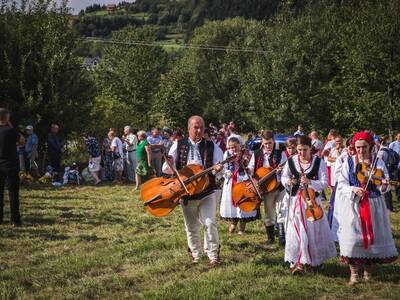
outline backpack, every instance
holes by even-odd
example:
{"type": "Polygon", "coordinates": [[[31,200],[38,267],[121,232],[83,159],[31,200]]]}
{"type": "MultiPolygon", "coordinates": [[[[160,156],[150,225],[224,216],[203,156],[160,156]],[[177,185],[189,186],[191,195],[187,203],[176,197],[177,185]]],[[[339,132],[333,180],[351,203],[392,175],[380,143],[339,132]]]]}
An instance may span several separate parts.
{"type": "Polygon", "coordinates": [[[383,151],[387,153],[386,159],[384,161],[385,165],[388,170],[390,178],[391,179],[397,178],[398,172],[399,163],[400,161],[400,157],[398,153],[392,149],[388,148],[382,148],[381,151],[383,151]]]}

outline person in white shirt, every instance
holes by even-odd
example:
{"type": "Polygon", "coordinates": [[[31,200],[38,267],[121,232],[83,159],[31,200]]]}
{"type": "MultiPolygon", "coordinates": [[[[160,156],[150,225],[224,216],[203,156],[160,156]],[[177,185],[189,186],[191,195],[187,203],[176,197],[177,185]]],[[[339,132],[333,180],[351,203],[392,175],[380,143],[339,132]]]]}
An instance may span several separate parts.
{"type": "Polygon", "coordinates": [[[188,130],[189,136],[173,144],[170,149],[167,158],[168,161],[164,162],[162,169],[163,173],[168,174],[174,174],[169,165],[174,165],[179,170],[190,164],[196,164],[208,168],[214,166],[213,174],[210,175],[210,185],[201,195],[197,195],[181,201],[189,250],[193,263],[198,263],[203,252],[203,249],[200,236],[200,231],[204,226],[204,248],[210,261],[210,265],[214,266],[220,264],[219,252],[220,244],[216,219],[217,201],[217,197],[220,193],[216,186],[215,175],[223,169],[223,165],[219,164],[223,159],[223,152],[214,142],[205,140],[204,137],[205,124],[203,118],[199,116],[191,116],[188,121],[188,130]]]}
{"type": "Polygon", "coordinates": [[[323,150],[321,155],[324,157],[324,161],[325,161],[328,172],[328,186],[331,186],[331,162],[328,161],[328,157],[330,153],[330,152],[335,146],[335,139],[338,135],[338,133],[335,129],[331,129],[328,134],[327,138],[327,142],[326,142],[323,150]]]}
{"type": "Polygon", "coordinates": [[[113,166],[116,176],[116,182],[121,183],[122,183],[123,163],[123,146],[121,140],[116,136],[115,131],[110,130],[112,131],[109,131],[108,136],[111,141],[111,149],[113,153],[113,166]]]}
{"type": "Polygon", "coordinates": [[[396,137],[396,140],[389,144],[389,148],[393,150],[400,155],[400,132],[399,132],[396,137]]]}
{"type": "Polygon", "coordinates": [[[303,126],[300,124],[299,123],[297,131],[293,134],[295,137],[305,135],[303,131],[303,126]]]}
{"type": "Polygon", "coordinates": [[[126,173],[127,179],[131,182],[135,182],[135,171],[137,163],[136,154],[136,150],[138,142],[137,135],[133,134],[132,130],[130,126],[125,126],[124,129],[124,134],[123,139],[125,143],[126,157],[125,161],[126,173]]]}
{"type": "Polygon", "coordinates": [[[321,140],[319,140],[319,137],[317,131],[313,131],[310,133],[310,137],[312,141],[313,154],[320,156],[322,151],[324,147],[324,146],[321,140]]]}
{"type": "MultiPolygon", "coordinates": [[[[258,168],[265,167],[278,168],[283,169],[279,165],[283,164],[287,159],[286,155],[283,149],[279,149],[279,144],[275,143],[273,131],[268,130],[264,130],[261,135],[262,139],[262,145],[260,149],[254,152],[248,166],[249,174],[254,174],[258,168]]],[[[263,199],[264,203],[265,217],[264,223],[265,223],[267,238],[267,244],[270,245],[275,242],[275,233],[274,226],[275,228],[276,210],[286,193],[280,183],[280,176],[278,173],[277,179],[279,183],[279,187],[271,192],[266,194],[263,199]]],[[[283,224],[279,225],[283,227],[283,224]]]]}
{"type": "Polygon", "coordinates": [[[342,137],[339,134],[335,139],[335,147],[332,148],[327,158],[327,160],[330,164],[330,175],[329,175],[331,179],[330,186],[332,188],[334,187],[336,183],[336,179],[335,175],[336,171],[335,166],[336,166],[336,162],[341,155],[345,147],[344,146],[342,137]]]}

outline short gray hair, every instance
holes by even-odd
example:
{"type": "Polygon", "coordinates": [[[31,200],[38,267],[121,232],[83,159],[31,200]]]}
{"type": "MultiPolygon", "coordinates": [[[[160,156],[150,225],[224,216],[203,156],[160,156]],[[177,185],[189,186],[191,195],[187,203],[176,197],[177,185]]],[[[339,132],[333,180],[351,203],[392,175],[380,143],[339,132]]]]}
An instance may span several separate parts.
{"type": "Polygon", "coordinates": [[[193,116],[191,116],[188,120],[188,128],[190,128],[191,123],[194,119],[198,119],[201,120],[201,121],[204,127],[205,125],[204,119],[200,116],[196,115],[193,116]]]}
{"type": "Polygon", "coordinates": [[[132,130],[131,126],[128,125],[124,127],[124,130],[128,129],[129,131],[133,131],[132,130]]]}

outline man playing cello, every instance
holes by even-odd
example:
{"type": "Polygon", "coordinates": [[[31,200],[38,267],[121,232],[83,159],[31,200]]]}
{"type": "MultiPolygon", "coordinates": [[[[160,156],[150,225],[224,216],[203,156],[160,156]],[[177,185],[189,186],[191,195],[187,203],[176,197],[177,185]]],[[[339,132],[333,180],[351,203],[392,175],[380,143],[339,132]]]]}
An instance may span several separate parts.
{"type": "MultiPolygon", "coordinates": [[[[254,153],[248,165],[249,173],[254,174],[259,167],[268,167],[277,168],[279,165],[284,163],[287,159],[283,149],[279,149],[279,146],[275,143],[273,131],[268,130],[264,130],[261,135],[262,139],[262,145],[260,149],[254,153]]],[[[284,190],[280,185],[277,189],[269,193],[264,196],[265,222],[264,220],[267,237],[267,244],[272,245],[275,240],[275,232],[274,225],[276,217],[276,204],[281,202],[285,194],[284,190]]],[[[280,182],[280,174],[277,178],[278,182],[280,182]]],[[[283,224],[279,224],[282,226],[283,231],[283,224]]]]}
{"type": "Polygon", "coordinates": [[[221,171],[223,167],[220,163],[223,159],[223,152],[213,141],[206,141],[203,137],[205,126],[203,118],[199,116],[191,116],[188,121],[188,138],[183,139],[172,145],[167,158],[169,162],[165,162],[162,169],[165,174],[174,174],[169,165],[173,165],[179,170],[189,164],[195,164],[202,165],[205,169],[215,165],[213,174],[210,174],[210,186],[200,195],[193,197],[181,202],[184,217],[185,227],[190,255],[193,263],[198,263],[203,251],[200,234],[201,226],[205,227],[204,247],[210,261],[210,265],[216,265],[220,264],[219,253],[219,238],[216,220],[217,196],[219,194],[216,190],[215,178],[215,174],[221,171]]]}

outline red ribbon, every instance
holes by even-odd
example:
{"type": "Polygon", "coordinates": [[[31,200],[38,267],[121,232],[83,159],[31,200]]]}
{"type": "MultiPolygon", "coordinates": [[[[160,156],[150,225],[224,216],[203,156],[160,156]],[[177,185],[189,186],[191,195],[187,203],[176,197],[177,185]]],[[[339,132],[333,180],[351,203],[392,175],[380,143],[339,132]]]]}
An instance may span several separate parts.
{"type": "Polygon", "coordinates": [[[374,242],[374,235],[371,216],[369,198],[369,192],[365,191],[363,196],[360,201],[360,219],[362,232],[363,240],[363,244],[365,249],[368,249],[369,245],[372,245],[374,242]]]}
{"type": "MultiPolygon", "coordinates": [[[[303,199],[301,191],[303,191],[300,189],[298,193],[297,198],[299,202],[299,206],[301,219],[300,219],[307,236],[308,237],[307,223],[304,217],[303,204],[303,203],[306,204],[306,203],[305,199],[303,199]]],[[[300,239],[299,244],[299,250],[300,252],[298,256],[298,260],[297,263],[300,263],[301,258],[302,254],[301,249],[301,237],[298,229],[296,228],[297,226],[295,225],[295,228],[300,239]]],[[[311,265],[313,260],[311,254],[309,242],[307,245],[307,251],[310,258],[310,263],[311,265]]],[[[293,215],[294,217],[294,212],[296,211],[293,211],[293,215]]]]}

